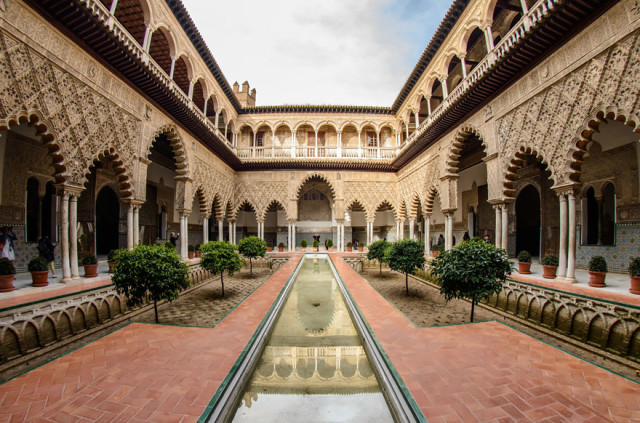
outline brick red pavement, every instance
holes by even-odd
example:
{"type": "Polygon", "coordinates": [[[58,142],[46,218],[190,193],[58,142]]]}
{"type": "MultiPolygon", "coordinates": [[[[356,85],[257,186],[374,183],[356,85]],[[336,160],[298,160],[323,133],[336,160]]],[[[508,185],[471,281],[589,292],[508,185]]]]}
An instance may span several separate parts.
{"type": "Polygon", "coordinates": [[[446,327],[417,329],[399,312],[343,261],[334,258],[334,262],[352,295],[422,411],[430,423],[451,422],[525,422],[534,421],[557,422],[640,422],[640,385],[595,366],[497,322],[490,322],[446,327]]]}
{"type": "MultiPolygon", "coordinates": [[[[334,262],[369,323],[429,422],[479,421],[498,422],[528,421],[625,422],[640,421],[640,385],[603,370],[496,322],[437,328],[417,329],[344,262],[334,257],[334,262]]],[[[296,255],[216,327],[209,329],[133,324],[0,386],[0,422],[38,421],[42,422],[151,421],[189,422],[197,420],[225,377],[298,262],[300,255],[296,255]]]]}
{"type": "Polygon", "coordinates": [[[142,422],[192,422],[198,419],[247,343],[302,256],[297,254],[214,328],[191,328],[143,324],[132,324],[0,386],[0,422],[36,421],[41,422],[142,422]]]}

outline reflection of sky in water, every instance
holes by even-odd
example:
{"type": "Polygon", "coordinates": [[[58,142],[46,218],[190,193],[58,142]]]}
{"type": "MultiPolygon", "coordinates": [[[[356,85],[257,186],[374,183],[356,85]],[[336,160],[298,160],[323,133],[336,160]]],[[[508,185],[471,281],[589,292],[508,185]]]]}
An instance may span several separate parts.
{"type": "Polygon", "coordinates": [[[333,395],[260,395],[257,401],[253,402],[251,408],[241,407],[235,416],[234,422],[360,422],[371,423],[392,421],[385,401],[381,393],[373,394],[345,395],[347,396],[333,395]]]}
{"type": "Polygon", "coordinates": [[[392,418],[348,312],[338,285],[328,263],[325,258],[313,259],[307,257],[303,263],[261,358],[246,390],[234,421],[282,422],[287,421],[320,421],[333,422],[348,421],[387,422],[392,418]]]}

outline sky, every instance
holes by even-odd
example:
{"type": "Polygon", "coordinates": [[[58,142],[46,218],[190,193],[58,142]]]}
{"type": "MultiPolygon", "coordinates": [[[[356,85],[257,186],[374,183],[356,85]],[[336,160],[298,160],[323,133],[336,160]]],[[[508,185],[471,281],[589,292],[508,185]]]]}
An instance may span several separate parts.
{"type": "Polygon", "coordinates": [[[451,4],[451,0],[234,0],[227,1],[208,0],[182,0],[230,85],[237,81],[241,85],[246,80],[257,92],[257,105],[283,105],[287,104],[391,106],[451,4]]]}

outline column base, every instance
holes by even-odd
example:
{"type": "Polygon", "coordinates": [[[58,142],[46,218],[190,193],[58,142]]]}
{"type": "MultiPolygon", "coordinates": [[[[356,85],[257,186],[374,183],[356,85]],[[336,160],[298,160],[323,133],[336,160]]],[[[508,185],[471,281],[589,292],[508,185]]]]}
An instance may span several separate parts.
{"type": "Polygon", "coordinates": [[[72,276],[72,280],[80,280],[84,278],[78,275],[76,276],[72,276]]]}
{"type": "Polygon", "coordinates": [[[579,282],[574,278],[570,278],[563,276],[559,276],[553,279],[556,282],[568,284],[575,284],[579,282]]]}
{"type": "Polygon", "coordinates": [[[71,278],[64,278],[59,281],[62,283],[69,283],[73,281],[74,280],[70,277],[71,278]]]}

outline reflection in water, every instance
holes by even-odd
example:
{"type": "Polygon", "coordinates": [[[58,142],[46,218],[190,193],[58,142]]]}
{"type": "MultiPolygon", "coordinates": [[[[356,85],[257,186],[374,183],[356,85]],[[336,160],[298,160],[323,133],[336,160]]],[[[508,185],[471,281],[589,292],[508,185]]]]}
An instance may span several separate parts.
{"type": "Polygon", "coordinates": [[[393,421],[390,413],[346,307],[337,283],[325,258],[315,258],[304,261],[254,374],[233,421],[363,421],[393,421]]]}

